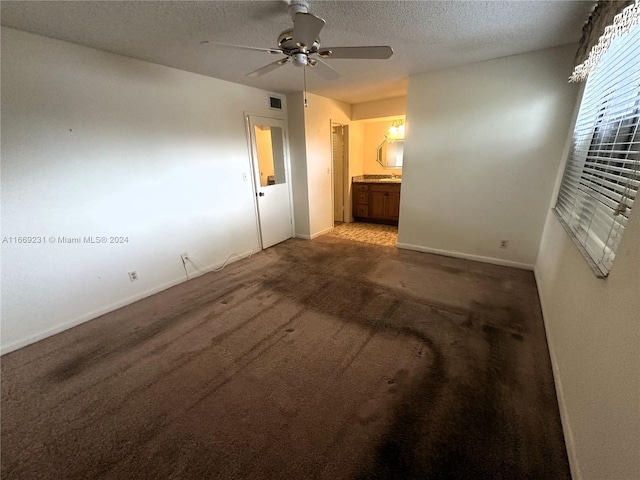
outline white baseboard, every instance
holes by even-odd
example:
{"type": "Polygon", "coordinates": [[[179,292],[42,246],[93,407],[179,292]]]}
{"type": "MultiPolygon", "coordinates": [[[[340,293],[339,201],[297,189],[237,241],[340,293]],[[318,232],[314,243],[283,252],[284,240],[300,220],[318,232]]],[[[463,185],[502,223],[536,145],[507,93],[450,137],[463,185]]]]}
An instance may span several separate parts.
{"type": "Polygon", "coordinates": [[[550,356],[556,392],[559,408],[564,437],[571,471],[572,480],[579,480],[583,479],[580,469],[573,435],[569,420],[569,415],[567,411],[562,382],[560,375],[554,344],[548,333],[550,330],[548,325],[544,298],[541,292],[538,271],[534,267],[534,275],[541,307],[546,338],[550,356]]]}
{"type": "Polygon", "coordinates": [[[511,267],[533,271],[534,269],[534,265],[517,262],[495,258],[444,250],[403,243],[397,243],[397,248],[429,253],[475,261],[503,266],[511,267]]]}
{"type": "Polygon", "coordinates": [[[332,226],[330,227],[325,229],[319,232],[312,234],[310,238],[313,239],[326,234],[334,230],[334,227],[332,226]]]}
{"type": "Polygon", "coordinates": [[[69,329],[105,314],[118,309],[176,285],[185,281],[185,277],[181,277],[165,283],[153,288],[126,298],[122,300],[79,316],[72,320],[29,336],[5,346],[1,350],[2,355],[6,354],[69,329]]]}
{"type": "Polygon", "coordinates": [[[310,240],[311,238],[311,236],[305,234],[295,233],[294,237],[297,238],[305,239],[306,240],[310,240]]]}
{"type": "MultiPolygon", "coordinates": [[[[186,281],[186,277],[180,276],[180,277],[164,283],[145,291],[136,294],[104,307],[100,308],[79,316],[69,321],[29,336],[4,346],[0,350],[0,355],[6,354],[74,327],[108,313],[177,285],[186,281]]],[[[199,270],[194,272],[190,272],[189,280],[193,279],[217,269],[221,267],[225,264],[225,260],[199,270]]],[[[261,251],[259,248],[239,254],[235,254],[235,259],[230,259],[227,264],[233,263],[261,251]]]]}

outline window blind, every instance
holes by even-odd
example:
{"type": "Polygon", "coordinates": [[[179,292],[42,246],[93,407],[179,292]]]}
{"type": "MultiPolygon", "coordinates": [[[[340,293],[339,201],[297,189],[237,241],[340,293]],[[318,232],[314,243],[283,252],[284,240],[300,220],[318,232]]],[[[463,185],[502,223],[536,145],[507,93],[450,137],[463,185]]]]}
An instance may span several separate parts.
{"type": "Polygon", "coordinates": [[[594,71],[588,77],[575,126],[572,144],[562,180],[555,208],[556,215],[576,243],[595,272],[600,277],[606,277],[612,267],[618,246],[623,233],[640,184],[640,24],[636,24],[626,35],[619,36],[612,41],[610,48],[594,71]]]}

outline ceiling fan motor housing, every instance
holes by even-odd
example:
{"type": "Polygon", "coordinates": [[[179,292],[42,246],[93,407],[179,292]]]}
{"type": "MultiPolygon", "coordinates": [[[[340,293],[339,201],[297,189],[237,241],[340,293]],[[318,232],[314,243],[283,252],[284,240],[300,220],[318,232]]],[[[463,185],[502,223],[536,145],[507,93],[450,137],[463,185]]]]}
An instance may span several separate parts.
{"type": "Polygon", "coordinates": [[[282,31],[278,38],[278,46],[283,50],[285,54],[290,55],[300,52],[301,53],[313,53],[317,52],[320,45],[320,37],[316,38],[312,45],[304,46],[296,44],[293,40],[293,28],[282,31]]]}
{"type": "Polygon", "coordinates": [[[319,66],[317,70],[320,75],[328,79],[333,79],[340,77],[338,73],[322,60],[329,58],[356,59],[387,59],[394,53],[390,46],[333,47],[320,49],[320,33],[325,25],[325,20],[309,12],[308,0],[283,0],[288,3],[294,26],[281,32],[278,38],[278,48],[272,49],[261,49],[254,47],[241,47],[251,50],[261,50],[273,54],[280,54],[285,56],[280,59],[246,75],[250,77],[256,77],[266,74],[287,63],[303,67],[308,66],[312,67],[319,66]]]}

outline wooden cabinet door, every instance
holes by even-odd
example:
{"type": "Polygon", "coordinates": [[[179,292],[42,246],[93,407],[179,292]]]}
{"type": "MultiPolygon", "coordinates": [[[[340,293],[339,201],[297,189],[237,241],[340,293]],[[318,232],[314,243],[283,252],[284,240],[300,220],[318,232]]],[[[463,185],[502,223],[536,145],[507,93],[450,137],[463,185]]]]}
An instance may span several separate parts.
{"type": "Polygon", "coordinates": [[[369,218],[369,210],[368,206],[369,200],[369,185],[360,183],[353,183],[353,191],[352,195],[353,199],[353,204],[352,213],[354,218],[369,218]]]}
{"type": "Polygon", "coordinates": [[[387,199],[387,195],[385,192],[371,191],[369,197],[369,214],[371,218],[377,218],[384,219],[386,216],[387,199]]]}
{"type": "Polygon", "coordinates": [[[397,220],[399,218],[400,198],[400,193],[389,193],[387,197],[388,202],[387,203],[388,210],[387,213],[389,218],[397,220]]]}
{"type": "Polygon", "coordinates": [[[377,220],[397,223],[399,216],[400,190],[400,184],[372,183],[367,184],[359,183],[354,183],[353,202],[353,216],[356,218],[377,220]]]}

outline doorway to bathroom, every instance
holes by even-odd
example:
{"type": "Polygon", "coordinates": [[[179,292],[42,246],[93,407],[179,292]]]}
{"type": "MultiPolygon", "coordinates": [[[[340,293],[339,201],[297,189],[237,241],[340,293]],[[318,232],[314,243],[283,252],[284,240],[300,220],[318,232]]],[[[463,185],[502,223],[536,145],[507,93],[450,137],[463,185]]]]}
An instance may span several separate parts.
{"type": "Polygon", "coordinates": [[[354,164],[348,169],[342,161],[346,154],[345,148],[349,140],[346,134],[346,127],[332,122],[333,191],[334,229],[330,235],[357,241],[387,246],[396,245],[397,241],[401,191],[405,116],[400,115],[386,118],[372,118],[356,124],[352,132],[357,137],[353,146],[362,144],[362,154],[354,156],[354,164]]]}

